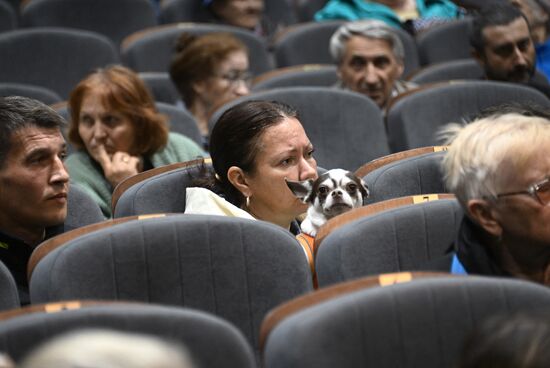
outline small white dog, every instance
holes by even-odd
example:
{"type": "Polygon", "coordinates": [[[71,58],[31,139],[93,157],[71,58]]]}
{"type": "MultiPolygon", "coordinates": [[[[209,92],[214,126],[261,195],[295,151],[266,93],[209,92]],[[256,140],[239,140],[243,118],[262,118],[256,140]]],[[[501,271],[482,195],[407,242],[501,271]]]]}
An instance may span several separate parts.
{"type": "Polygon", "coordinates": [[[357,177],[351,172],[341,169],[332,169],[319,176],[317,180],[293,181],[286,180],[288,186],[293,193],[305,203],[309,204],[306,218],[301,222],[301,228],[303,232],[314,237],[319,229],[325,222],[334,217],[349,210],[362,206],[364,198],[368,197],[369,191],[367,186],[362,179],[357,177]]]}

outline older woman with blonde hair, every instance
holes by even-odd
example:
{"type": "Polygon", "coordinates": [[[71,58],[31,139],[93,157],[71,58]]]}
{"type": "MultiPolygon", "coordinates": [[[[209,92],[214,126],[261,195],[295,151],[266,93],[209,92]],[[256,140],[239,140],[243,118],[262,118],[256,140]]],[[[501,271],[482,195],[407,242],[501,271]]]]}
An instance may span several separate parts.
{"type": "Polygon", "coordinates": [[[97,201],[106,217],[111,217],[111,197],[113,189],[123,180],[142,171],[177,162],[189,160],[204,156],[204,153],[196,143],[184,136],[169,131],[166,117],[158,112],[151,94],[137,75],[129,69],[121,66],[114,66],[95,71],[79,83],[70,95],[69,104],[71,120],[68,135],[71,142],[79,151],[69,156],[65,162],[72,181],[82,186],[97,201]]]}

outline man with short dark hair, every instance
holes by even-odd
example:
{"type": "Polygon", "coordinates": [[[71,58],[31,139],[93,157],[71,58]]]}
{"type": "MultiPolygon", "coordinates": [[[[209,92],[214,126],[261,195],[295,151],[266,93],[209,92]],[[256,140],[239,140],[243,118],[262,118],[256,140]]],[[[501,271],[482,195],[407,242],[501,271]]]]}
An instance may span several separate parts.
{"type": "Polygon", "coordinates": [[[484,70],[486,79],[491,80],[524,84],[536,88],[550,98],[550,86],[544,78],[537,78],[535,74],[535,48],[527,19],[518,9],[509,4],[501,4],[490,7],[484,7],[474,19],[472,33],[470,39],[473,55],[484,70]]]}
{"type": "Polygon", "coordinates": [[[67,198],[69,183],[69,177],[63,162],[66,152],[66,144],[60,129],[65,123],[62,117],[51,108],[38,101],[29,98],[12,96],[0,98],[0,202],[2,206],[0,213],[0,260],[11,270],[19,289],[22,304],[28,303],[28,285],[26,275],[27,262],[35,246],[44,240],[63,231],[63,226],[67,213],[67,198]]]}

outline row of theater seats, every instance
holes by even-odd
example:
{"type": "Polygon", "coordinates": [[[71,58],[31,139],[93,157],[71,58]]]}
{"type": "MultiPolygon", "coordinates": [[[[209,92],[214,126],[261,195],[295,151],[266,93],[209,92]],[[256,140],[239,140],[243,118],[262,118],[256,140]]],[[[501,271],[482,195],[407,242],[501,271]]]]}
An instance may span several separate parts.
{"type": "MultiPolygon", "coordinates": [[[[189,307],[214,314],[236,326],[239,331],[215,332],[230,339],[216,343],[238,351],[231,355],[238,365],[252,366],[262,355],[267,367],[288,367],[310,365],[328,366],[346,355],[344,367],[356,366],[361,355],[357,349],[368,347],[368,361],[380,362],[380,366],[391,366],[396,354],[404,354],[411,359],[397,366],[417,366],[418,359],[425,359],[428,367],[451,366],[463,335],[478,322],[496,311],[532,310],[534,306],[543,307],[550,296],[545,288],[521,282],[464,277],[430,280],[381,289],[366,289],[373,285],[383,285],[420,275],[390,276],[360,279],[365,276],[420,268],[429,261],[444,255],[452,241],[462,214],[453,195],[429,195],[425,193],[445,192],[439,167],[446,147],[427,147],[384,157],[364,165],[357,171],[377,195],[367,200],[370,204],[333,219],[319,231],[316,264],[319,291],[311,293],[313,289],[311,270],[293,236],[272,224],[225,217],[190,215],[152,215],[170,205],[169,211],[182,212],[185,206],[184,190],[191,173],[204,163],[200,160],[161,168],[132,177],[118,187],[113,198],[114,213],[120,215],[120,209],[134,210],[133,217],[123,217],[78,228],[46,241],[35,250],[29,263],[31,310],[40,312],[27,317],[22,309],[14,309],[18,303],[14,283],[7,271],[0,278],[0,303],[2,309],[13,309],[0,317],[10,319],[0,323],[0,348],[18,358],[49,336],[73,327],[85,317],[87,326],[119,328],[170,336],[191,344],[191,351],[209,366],[217,366],[222,358],[215,354],[206,354],[204,342],[212,339],[185,328],[188,318],[210,319],[214,325],[224,325],[214,317],[184,310],[189,307]],[[152,306],[101,306],[53,316],[44,315],[41,303],[75,300],[129,301],[176,306],[180,308],[152,306]],[[381,330],[394,347],[413,340],[422,347],[423,355],[415,356],[405,343],[399,351],[370,347],[379,338],[359,331],[381,330]],[[432,346],[434,336],[443,337],[451,323],[453,334],[432,346]],[[169,327],[165,318],[181,321],[181,325],[169,327]],[[463,316],[467,310],[471,323],[464,323],[456,316],[463,316]],[[387,329],[397,322],[409,327],[387,329]],[[14,345],[25,334],[32,337],[14,345]],[[359,315],[349,312],[358,308],[364,311],[359,315]],[[144,322],[143,314],[153,318],[144,322]],[[398,197],[409,194],[420,194],[412,197],[398,197]],[[35,334],[28,328],[41,330],[35,334]]],[[[92,206],[77,188],[71,188],[69,202],[69,224],[76,226],[94,222],[92,206]]],[[[213,327],[206,325],[202,331],[228,328],[223,326],[213,327]]]]}
{"type": "MultiPolygon", "coordinates": [[[[4,0],[0,0],[0,31],[15,30],[19,22],[20,28],[41,27],[61,27],[82,29],[99,33],[111,39],[117,46],[123,44],[136,37],[133,33],[145,30],[138,38],[146,38],[148,34],[162,32],[166,29],[179,27],[175,23],[187,22],[200,23],[204,19],[198,14],[203,6],[201,2],[194,0],[174,0],[166,1],[161,5],[159,18],[162,25],[158,26],[154,8],[150,0],[119,0],[115,2],[107,0],[34,0],[25,5],[19,14],[4,0]]],[[[298,17],[294,13],[304,13],[301,8],[319,8],[324,4],[317,4],[313,1],[299,1],[292,5],[282,0],[266,0],[265,14],[271,23],[284,26],[274,40],[276,66],[281,67],[291,65],[310,63],[332,63],[328,50],[328,40],[335,30],[343,21],[315,23],[311,18],[300,19],[304,23],[294,24],[298,17]]],[[[405,72],[409,73],[419,66],[459,58],[470,58],[468,38],[469,19],[465,18],[427,31],[418,36],[416,40],[401,30],[397,30],[405,46],[406,55],[405,72]]],[[[267,45],[263,39],[259,38],[265,51],[267,45]]],[[[252,53],[257,56],[254,43],[252,53]]]]}
{"type": "Polygon", "coordinates": [[[68,331],[86,328],[99,328],[152,335],[186,346],[196,367],[275,368],[312,367],[420,367],[433,368],[456,367],[465,338],[491,317],[522,313],[526,315],[539,314],[550,307],[550,291],[544,286],[518,280],[426,273],[401,273],[380,275],[340,284],[296,297],[272,309],[263,320],[255,350],[239,329],[224,319],[210,313],[186,307],[161,305],[149,302],[77,301],[42,304],[0,312],[0,351],[8,354],[17,362],[42,343],[68,331]]]}
{"type": "MultiPolygon", "coordinates": [[[[34,31],[39,30],[44,33],[44,26],[54,27],[67,33],[64,38],[60,35],[42,36],[39,41],[50,45],[56,52],[66,41],[69,48],[72,38],[93,34],[114,49],[113,58],[121,59],[123,63],[138,72],[167,72],[172,55],[175,40],[183,31],[201,35],[210,32],[230,32],[246,44],[249,50],[251,71],[256,75],[272,69],[305,64],[334,64],[328,48],[330,37],[343,21],[319,22],[312,22],[292,26],[280,33],[275,39],[272,46],[268,46],[266,40],[251,32],[241,28],[224,25],[201,23],[179,23],[145,28],[128,35],[122,40],[116,41],[106,36],[105,32],[75,25],[60,23],[44,24],[39,27],[24,28],[0,33],[0,50],[15,52],[7,48],[4,44],[16,39],[22,49],[32,46],[31,42],[37,38],[34,31]]],[[[471,59],[467,35],[470,19],[463,19],[433,28],[415,39],[403,30],[395,29],[405,46],[404,75],[409,75],[421,66],[460,59],[471,59]]],[[[78,56],[79,50],[71,48],[71,52],[78,56]]],[[[83,46],[89,41],[81,40],[83,46]]],[[[42,52],[45,57],[50,53],[42,52]]]]}
{"type": "MultiPolygon", "coordinates": [[[[117,215],[131,209],[134,216],[102,222],[100,209],[75,186],[70,191],[68,216],[65,226],[69,231],[44,243],[37,248],[29,263],[29,277],[31,281],[31,299],[33,303],[73,299],[102,299],[133,300],[189,306],[215,313],[235,323],[253,344],[257,341],[260,323],[268,310],[280,303],[312,290],[312,280],[308,264],[292,235],[274,225],[231,218],[187,215],[155,216],[153,212],[183,212],[185,207],[185,187],[193,174],[203,163],[201,159],[187,164],[177,164],[180,168],[164,167],[130,178],[115,190],[113,206],[117,215]]],[[[430,190],[443,192],[439,171],[441,148],[427,148],[410,153],[413,157],[402,159],[403,153],[381,159],[361,168],[369,185],[373,188],[387,180],[400,183],[400,190],[407,186],[414,193],[430,190]],[[434,185],[419,187],[419,182],[425,181],[434,177],[434,185]]],[[[434,228],[447,234],[454,233],[456,213],[456,202],[440,200],[441,206],[433,206],[431,202],[411,207],[411,213],[403,211],[405,216],[434,223],[434,228]]],[[[446,250],[411,238],[412,244],[433,250],[421,252],[403,265],[426,260],[426,253],[435,258],[446,250]]],[[[389,254],[402,252],[396,245],[381,241],[380,235],[393,240],[394,234],[380,229],[369,233],[380,234],[374,246],[387,248],[389,254]]],[[[379,258],[386,269],[363,267],[363,274],[355,274],[351,278],[382,272],[399,271],[400,267],[379,258]]],[[[338,239],[339,228],[325,238],[318,254],[318,261],[322,263],[324,251],[330,256],[332,238],[338,239]]],[[[319,263],[320,286],[342,281],[326,279],[323,266],[319,263]]],[[[447,246],[450,240],[419,232],[420,237],[427,237],[436,244],[438,239],[447,246]]],[[[430,226],[425,224],[417,230],[429,231],[430,226]]],[[[5,293],[9,287],[1,287],[5,293]]]]}
{"type": "MultiPolygon", "coordinates": [[[[12,29],[18,26],[25,27],[47,24],[64,23],[64,26],[69,26],[113,33],[121,33],[122,28],[128,32],[137,27],[143,28],[155,24],[167,24],[181,22],[201,22],[205,16],[205,8],[202,2],[194,0],[118,0],[117,2],[80,0],[59,1],[43,0],[33,1],[32,6],[28,0],[0,0],[0,16],[4,15],[8,21],[4,29],[12,29]],[[119,18],[114,20],[113,13],[119,18]]],[[[312,20],[315,12],[323,7],[327,0],[309,0],[305,1],[287,0],[264,0],[264,15],[271,24],[283,26],[300,22],[307,22],[312,20]]]]}

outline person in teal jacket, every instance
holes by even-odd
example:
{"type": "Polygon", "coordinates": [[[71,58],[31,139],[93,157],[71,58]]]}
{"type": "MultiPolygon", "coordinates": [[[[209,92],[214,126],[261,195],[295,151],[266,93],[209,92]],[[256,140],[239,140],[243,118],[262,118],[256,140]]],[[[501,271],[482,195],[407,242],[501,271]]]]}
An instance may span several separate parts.
{"type": "Polygon", "coordinates": [[[325,6],[315,14],[314,19],[318,21],[329,20],[347,20],[351,21],[365,19],[376,19],[381,20],[394,27],[399,28],[404,28],[413,33],[426,28],[431,25],[459,17],[461,13],[458,7],[450,0],[381,0],[377,1],[359,0],[330,0],[325,6]]]}
{"type": "Polygon", "coordinates": [[[65,161],[72,182],[79,184],[94,198],[107,218],[111,217],[111,198],[114,188],[125,179],[146,170],[173,163],[204,157],[204,152],[194,141],[180,134],[169,133],[166,118],[157,111],[152,96],[135,72],[121,66],[112,66],[92,73],[78,84],[71,94],[69,100],[71,119],[68,134],[69,140],[79,151],[70,155],[65,161]]]}

